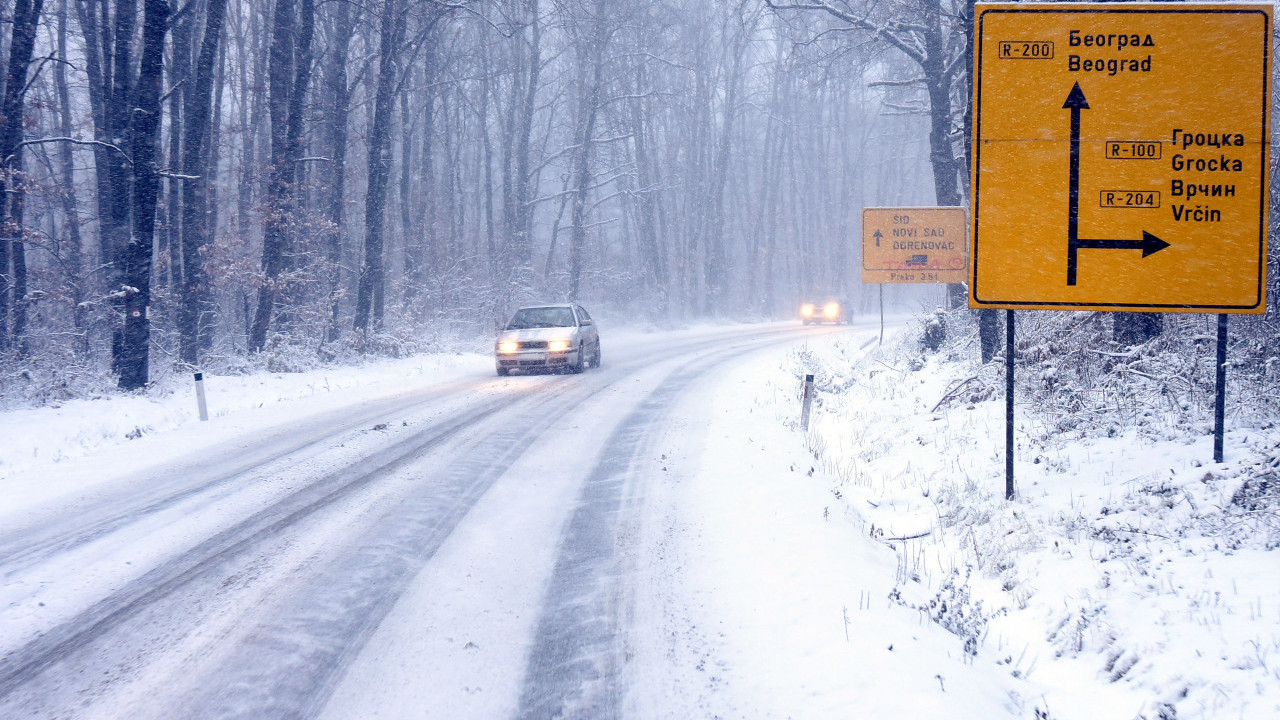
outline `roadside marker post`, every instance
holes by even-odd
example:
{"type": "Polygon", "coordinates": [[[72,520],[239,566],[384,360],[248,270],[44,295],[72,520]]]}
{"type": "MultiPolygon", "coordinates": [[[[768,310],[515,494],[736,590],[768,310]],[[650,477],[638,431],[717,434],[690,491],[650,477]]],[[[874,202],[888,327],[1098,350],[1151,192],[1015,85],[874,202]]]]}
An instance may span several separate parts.
{"type": "Polygon", "coordinates": [[[1019,309],[1205,313],[1218,315],[1214,461],[1222,462],[1227,314],[1265,313],[1271,123],[1270,112],[1273,5],[1258,3],[979,3],[975,6],[973,136],[969,288],[969,307],[1007,309],[1007,496],[1013,496],[1013,311],[1019,309]]]}
{"type": "Polygon", "coordinates": [[[194,375],[195,388],[198,410],[199,419],[202,421],[209,421],[204,384],[202,372],[196,372],[194,375]]]}
{"type": "Polygon", "coordinates": [[[806,374],[803,390],[802,402],[801,429],[807,431],[809,424],[813,392],[814,374],[806,374]]]}

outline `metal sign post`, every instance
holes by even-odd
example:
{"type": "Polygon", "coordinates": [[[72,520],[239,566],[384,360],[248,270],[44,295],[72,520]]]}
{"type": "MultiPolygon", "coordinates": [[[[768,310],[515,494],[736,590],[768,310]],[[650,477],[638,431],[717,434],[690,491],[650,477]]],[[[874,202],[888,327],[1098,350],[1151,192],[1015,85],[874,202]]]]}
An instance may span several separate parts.
{"type": "Polygon", "coordinates": [[[1014,361],[1015,345],[1014,340],[1015,322],[1013,310],[1006,310],[1006,317],[1006,453],[1005,457],[1006,465],[1006,500],[1012,500],[1015,494],[1014,481],[1014,376],[1015,365],[1014,361]]]}
{"type": "Polygon", "coordinates": [[[1224,460],[1225,393],[1226,373],[1226,354],[1228,338],[1228,315],[1219,313],[1217,327],[1216,373],[1215,423],[1214,430],[1214,462],[1221,464],[1224,460]]]}
{"type": "Polygon", "coordinates": [[[884,302],[883,298],[884,290],[884,283],[878,283],[879,293],[880,325],[880,332],[878,344],[883,344],[884,326],[884,302]]]}

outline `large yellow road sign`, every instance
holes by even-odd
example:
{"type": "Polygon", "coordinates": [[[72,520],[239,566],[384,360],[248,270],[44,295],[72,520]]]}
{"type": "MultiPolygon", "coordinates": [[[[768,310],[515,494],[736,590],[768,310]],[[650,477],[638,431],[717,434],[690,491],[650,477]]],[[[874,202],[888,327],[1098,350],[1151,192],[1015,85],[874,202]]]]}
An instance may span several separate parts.
{"type": "Polygon", "coordinates": [[[1265,310],[1271,32],[1272,6],[1252,4],[977,4],[976,9],[971,307],[1259,313],[1265,310]]]}
{"type": "Polygon", "coordinates": [[[900,208],[864,208],[862,219],[862,283],[964,283],[967,278],[968,231],[966,209],[959,207],[904,207],[900,208]]]}

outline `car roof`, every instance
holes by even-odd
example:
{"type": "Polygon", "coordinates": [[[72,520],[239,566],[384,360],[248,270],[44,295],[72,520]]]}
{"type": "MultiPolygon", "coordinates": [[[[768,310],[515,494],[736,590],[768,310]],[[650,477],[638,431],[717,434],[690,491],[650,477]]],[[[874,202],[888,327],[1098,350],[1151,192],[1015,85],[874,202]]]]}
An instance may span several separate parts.
{"type": "Polygon", "coordinates": [[[574,307],[576,303],[546,303],[542,304],[522,305],[517,310],[542,308],[563,307],[574,307]]]}

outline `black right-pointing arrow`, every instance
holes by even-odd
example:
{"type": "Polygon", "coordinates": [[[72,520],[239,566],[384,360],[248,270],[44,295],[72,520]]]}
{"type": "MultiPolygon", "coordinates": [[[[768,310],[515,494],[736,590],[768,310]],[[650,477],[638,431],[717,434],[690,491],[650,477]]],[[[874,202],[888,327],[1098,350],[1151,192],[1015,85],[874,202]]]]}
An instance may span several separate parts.
{"type": "Polygon", "coordinates": [[[1081,111],[1090,107],[1079,84],[1075,83],[1062,108],[1071,110],[1068,239],[1067,286],[1075,286],[1077,278],[1077,254],[1079,249],[1093,249],[1142,250],[1143,258],[1169,247],[1169,243],[1144,230],[1142,240],[1080,239],[1078,235],[1080,139],[1081,111]]]}
{"type": "Polygon", "coordinates": [[[1144,231],[1142,240],[1115,240],[1075,239],[1076,248],[1087,249],[1140,249],[1144,258],[1168,247],[1169,243],[1148,232],[1144,231]]]}

